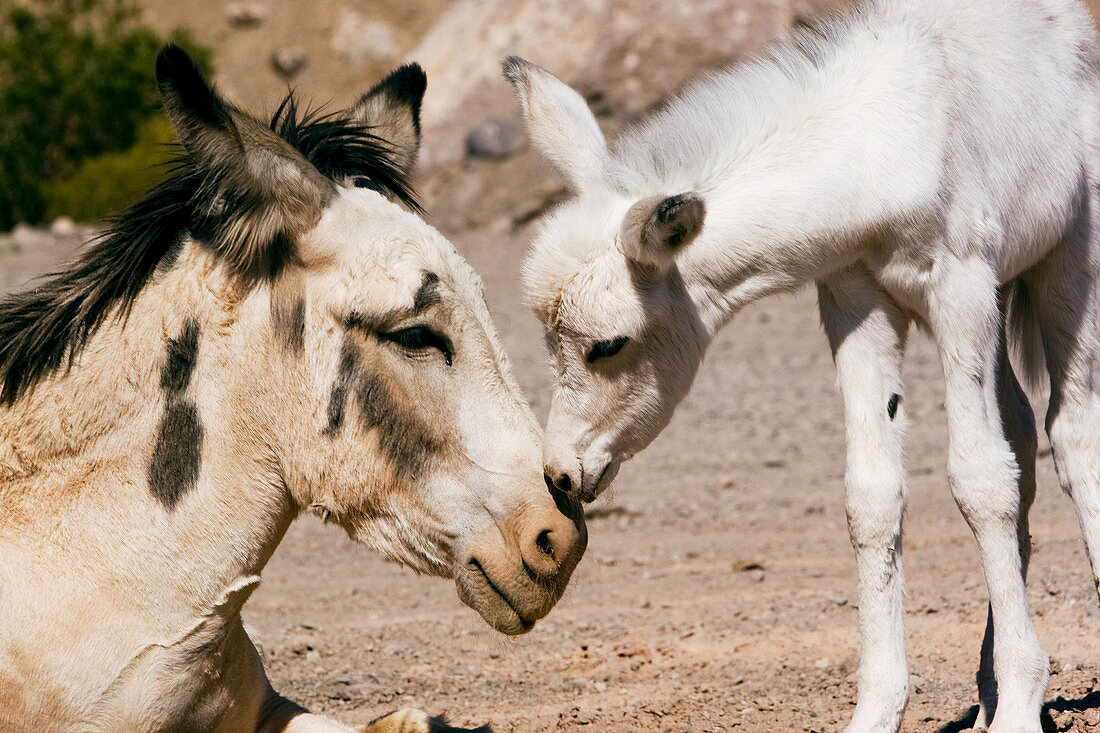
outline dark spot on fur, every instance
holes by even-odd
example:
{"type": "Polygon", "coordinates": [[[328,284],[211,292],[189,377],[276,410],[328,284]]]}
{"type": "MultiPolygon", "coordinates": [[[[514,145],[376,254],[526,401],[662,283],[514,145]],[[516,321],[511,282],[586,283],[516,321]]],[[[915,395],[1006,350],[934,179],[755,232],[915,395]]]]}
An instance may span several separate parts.
{"type": "Polygon", "coordinates": [[[446,444],[437,433],[422,421],[419,415],[401,404],[388,388],[383,379],[373,374],[366,373],[359,377],[357,385],[357,398],[361,421],[368,430],[377,432],[380,447],[396,471],[403,474],[414,476],[419,475],[430,457],[443,451],[446,444]]]}
{"type": "Polygon", "coordinates": [[[438,291],[439,283],[439,279],[437,275],[429,272],[425,274],[422,284],[414,296],[414,301],[413,308],[415,312],[419,312],[436,303],[441,302],[441,296],[438,291]]]}
{"type": "Polygon", "coordinates": [[[172,509],[195,484],[199,476],[203,438],[203,429],[195,406],[189,402],[170,400],[160,426],[157,442],[149,469],[149,484],[151,493],[167,508],[172,509]]]}
{"type": "Polygon", "coordinates": [[[274,328],[286,347],[296,354],[303,353],[305,346],[305,326],[306,304],[304,298],[299,298],[289,305],[274,306],[273,310],[274,328]]]}
{"type": "Polygon", "coordinates": [[[346,338],[341,351],[341,357],[337,375],[330,392],[326,427],[323,433],[328,437],[333,437],[338,433],[343,424],[347,399],[356,370],[356,355],[353,345],[346,338]]]}
{"type": "Polygon", "coordinates": [[[424,421],[423,416],[395,396],[382,377],[366,370],[358,357],[355,344],[350,337],[343,344],[338,372],[330,393],[327,425],[323,433],[329,437],[336,436],[344,422],[349,398],[353,396],[363,428],[377,436],[379,446],[394,470],[407,476],[419,474],[430,457],[445,450],[448,443],[438,430],[424,421]]]}
{"type": "Polygon", "coordinates": [[[166,361],[161,374],[161,387],[171,399],[177,397],[186,390],[190,382],[196,362],[200,329],[199,324],[193,319],[187,319],[181,335],[169,341],[166,361]]]}
{"type": "Polygon", "coordinates": [[[900,400],[900,396],[894,392],[888,400],[887,413],[890,420],[893,421],[896,415],[900,400]]]}

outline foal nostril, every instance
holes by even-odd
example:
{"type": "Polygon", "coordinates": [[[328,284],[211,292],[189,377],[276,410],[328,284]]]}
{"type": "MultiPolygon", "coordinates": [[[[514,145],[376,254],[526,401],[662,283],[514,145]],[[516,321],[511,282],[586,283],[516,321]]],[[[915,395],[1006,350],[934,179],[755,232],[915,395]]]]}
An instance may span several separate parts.
{"type": "Polygon", "coordinates": [[[568,496],[572,494],[573,488],[571,478],[568,473],[563,472],[552,478],[549,473],[543,474],[548,485],[568,496]]]}

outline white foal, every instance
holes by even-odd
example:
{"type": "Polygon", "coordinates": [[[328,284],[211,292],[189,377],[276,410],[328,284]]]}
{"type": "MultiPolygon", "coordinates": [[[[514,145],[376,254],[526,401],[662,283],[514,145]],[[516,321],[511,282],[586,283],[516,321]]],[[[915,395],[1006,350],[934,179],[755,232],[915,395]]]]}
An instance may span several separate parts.
{"type": "Polygon", "coordinates": [[[899,368],[911,322],[926,328],[939,345],[947,390],[950,489],[976,538],[990,597],[990,621],[979,675],[980,725],[1000,732],[1038,733],[1049,665],[1029,619],[1024,583],[1029,548],[1027,512],[1034,495],[1035,419],[1007,359],[1005,323],[1042,334],[1041,348],[1019,338],[1028,361],[1049,371],[1052,395],[1047,426],[1063,487],[1072,495],[1095,574],[1100,570],[1100,410],[1091,383],[1098,256],[1097,215],[1100,55],[1091,17],[1077,0],[878,0],[777,43],[758,60],[703,78],[610,148],[581,97],[546,71],[515,57],[503,64],[522,104],[532,142],[578,194],[545,219],[525,267],[527,295],[547,330],[557,380],[546,435],[546,477],[562,489],[590,501],[610,483],[620,463],[653,441],[687,391],[713,334],[748,302],[817,280],[822,320],[835,356],[848,427],[847,510],[858,565],[862,657],[859,700],[849,732],[898,730],[908,698],[900,537],[906,493],[902,446],[906,416],[899,368]]]}

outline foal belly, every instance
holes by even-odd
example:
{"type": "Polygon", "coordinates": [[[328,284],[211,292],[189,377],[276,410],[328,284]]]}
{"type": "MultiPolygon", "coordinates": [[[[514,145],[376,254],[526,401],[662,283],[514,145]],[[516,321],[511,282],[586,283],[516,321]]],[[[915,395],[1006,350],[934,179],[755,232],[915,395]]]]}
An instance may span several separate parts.
{"type": "MultiPolygon", "coordinates": [[[[877,250],[867,255],[862,261],[876,280],[897,303],[919,317],[927,312],[927,295],[935,285],[937,266],[941,258],[956,258],[958,254],[921,242],[915,242],[877,250]]],[[[1049,231],[1035,230],[1028,236],[1007,237],[990,252],[977,255],[987,259],[996,272],[998,283],[1005,284],[1038,264],[1058,243],[1058,236],[1051,233],[1052,227],[1049,231]]]]}

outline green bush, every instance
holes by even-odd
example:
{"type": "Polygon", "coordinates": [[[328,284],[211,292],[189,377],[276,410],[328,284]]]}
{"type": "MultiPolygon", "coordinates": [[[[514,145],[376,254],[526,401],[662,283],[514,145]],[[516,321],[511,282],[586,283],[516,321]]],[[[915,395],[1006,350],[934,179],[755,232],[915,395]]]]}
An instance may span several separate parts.
{"type": "Polygon", "coordinates": [[[164,179],[173,153],[171,145],[175,135],[164,117],[151,117],[139,126],[133,146],[124,150],[108,152],[85,160],[72,171],[44,182],[41,189],[45,203],[45,217],[48,221],[64,214],[77,221],[93,222],[120,211],[135,201],[143,193],[164,179]]]}
{"type": "MultiPolygon", "coordinates": [[[[130,148],[151,117],[160,111],[152,64],[158,50],[168,39],[185,46],[206,67],[210,55],[179,33],[165,40],[139,20],[136,9],[125,0],[40,0],[29,6],[15,4],[12,0],[0,0],[0,230],[20,221],[38,222],[47,214],[65,213],[81,218],[99,218],[110,211],[83,208],[79,215],[46,200],[47,190],[73,198],[61,181],[76,172],[81,162],[104,153],[130,148]]],[[[164,156],[159,150],[146,164],[132,159],[129,168],[150,168],[164,156]]],[[[99,180],[94,185],[110,185],[108,181],[99,180]]],[[[104,172],[111,170],[111,163],[104,163],[104,172]]]]}

